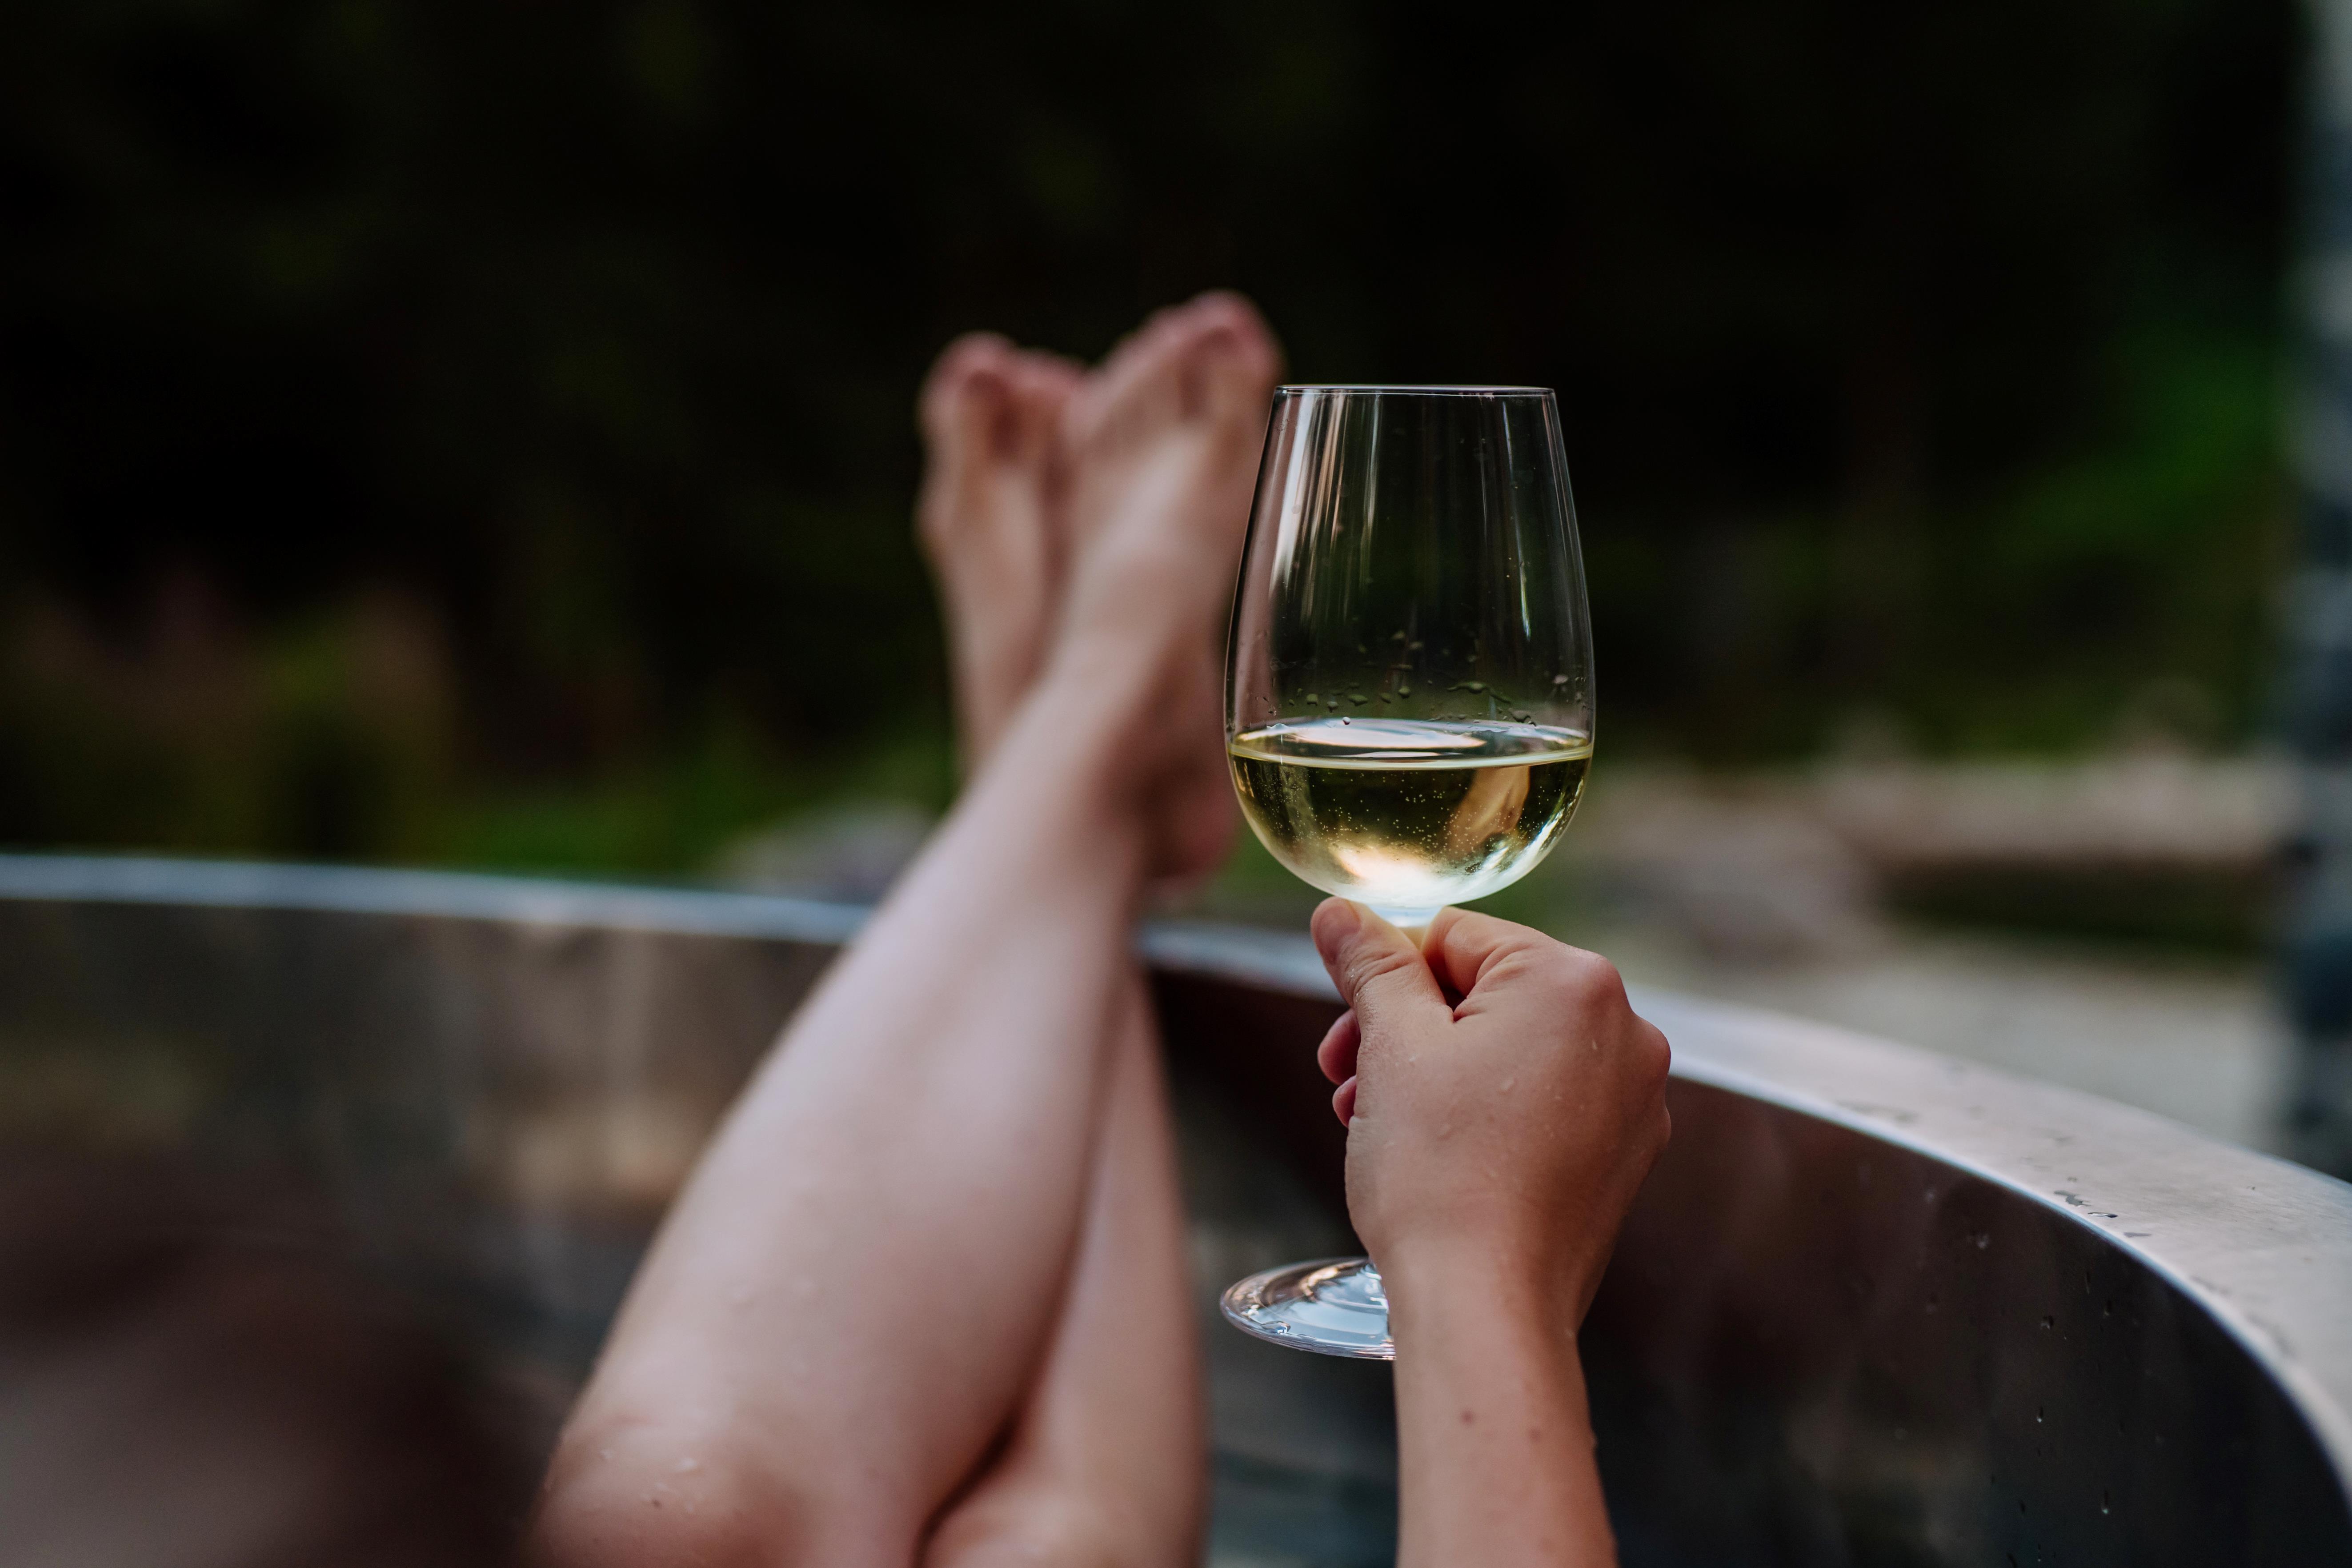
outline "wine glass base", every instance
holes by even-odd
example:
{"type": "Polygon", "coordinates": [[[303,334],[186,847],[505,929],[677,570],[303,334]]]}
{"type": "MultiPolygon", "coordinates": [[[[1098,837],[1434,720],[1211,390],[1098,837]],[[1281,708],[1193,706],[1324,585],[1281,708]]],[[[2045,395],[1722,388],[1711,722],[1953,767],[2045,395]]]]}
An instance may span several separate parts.
{"type": "Polygon", "coordinates": [[[1244,1331],[1278,1344],[1328,1355],[1359,1359],[1394,1360],[1394,1348],[1388,1332],[1386,1300],[1380,1276],[1368,1258],[1316,1260],[1284,1266],[1244,1279],[1225,1290],[1220,1302],[1226,1319],[1244,1331]]]}
{"type": "Polygon", "coordinates": [[[1426,929],[1444,906],[1423,908],[1392,908],[1370,905],[1373,911],[1392,925],[1403,931],[1417,931],[1426,929]]]}

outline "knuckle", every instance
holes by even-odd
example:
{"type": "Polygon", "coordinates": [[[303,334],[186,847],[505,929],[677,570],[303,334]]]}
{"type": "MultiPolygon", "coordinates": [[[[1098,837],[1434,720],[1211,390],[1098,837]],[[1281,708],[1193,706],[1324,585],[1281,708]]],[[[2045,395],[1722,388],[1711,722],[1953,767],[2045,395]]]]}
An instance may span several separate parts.
{"type": "Polygon", "coordinates": [[[1598,954],[1562,944],[1554,944],[1551,952],[1544,955],[1539,964],[1544,982],[1563,1002],[1580,1008],[1607,1007],[1622,1001],[1624,994],[1622,978],[1613,963],[1598,954]]]}
{"type": "Polygon", "coordinates": [[[1635,1037],[1635,1058],[1644,1079],[1654,1089],[1662,1089],[1671,1076],[1672,1050],[1666,1037],[1654,1026],[1637,1019],[1638,1026],[1635,1037]]]}

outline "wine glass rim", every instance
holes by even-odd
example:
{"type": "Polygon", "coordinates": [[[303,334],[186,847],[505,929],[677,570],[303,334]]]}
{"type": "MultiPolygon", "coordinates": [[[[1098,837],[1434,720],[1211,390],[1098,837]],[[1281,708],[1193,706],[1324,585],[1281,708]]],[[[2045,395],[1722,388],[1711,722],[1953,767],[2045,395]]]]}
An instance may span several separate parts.
{"type": "Polygon", "coordinates": [[[1519,384],[1284,384],[1276,390],[1283,394],[1335,392],[1357,394],[1496,396],[1552,396],[1553,388],[1519,384]]]}

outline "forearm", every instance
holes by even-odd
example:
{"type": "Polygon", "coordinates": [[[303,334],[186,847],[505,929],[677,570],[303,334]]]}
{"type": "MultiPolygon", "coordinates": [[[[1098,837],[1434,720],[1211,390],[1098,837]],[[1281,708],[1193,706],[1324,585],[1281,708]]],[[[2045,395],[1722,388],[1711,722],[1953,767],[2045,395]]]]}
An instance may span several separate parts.
{"type": "Polygon", "coordinates": [[[1615,1563],[1573,1329],[1574,1303],[1556,1298],[1473,1249],[1460,1248],[1383,1261],[1394,1339],[1402,1499],[1400,1568],[1444,1568],[1470,1562],[1498,1568],[1599,1568],[1615,1563]]]}

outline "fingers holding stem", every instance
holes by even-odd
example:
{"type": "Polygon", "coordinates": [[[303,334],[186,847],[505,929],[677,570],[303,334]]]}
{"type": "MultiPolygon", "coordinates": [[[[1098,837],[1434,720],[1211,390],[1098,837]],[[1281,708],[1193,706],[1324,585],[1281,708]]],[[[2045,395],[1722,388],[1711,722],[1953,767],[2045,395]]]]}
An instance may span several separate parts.
{"type": "Polygon", "coordinates": [[[1343,1013],[1333,1024],[1317,1050],[1317,1062],[1327,1079],[1337,1086],[1332,1100],[1333,1110],[1343,1126],[1351,1123],[1356,1092],[1356,1064],[1361,1043],[1361,1030],[1353,1008],[1343,1013]]]}

